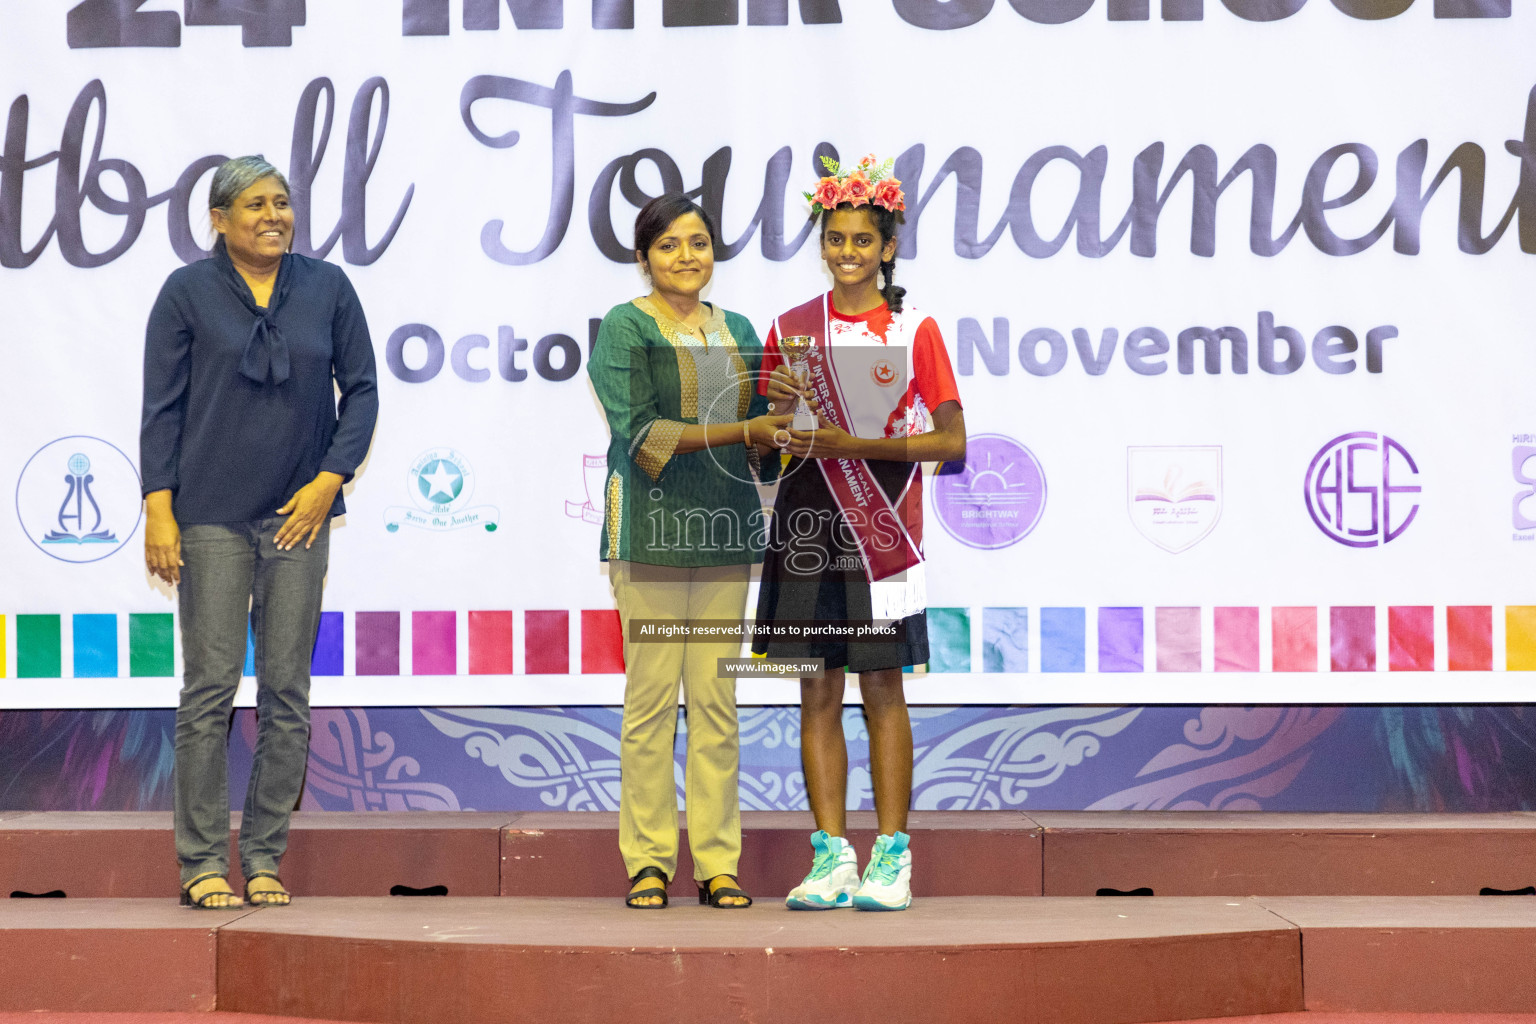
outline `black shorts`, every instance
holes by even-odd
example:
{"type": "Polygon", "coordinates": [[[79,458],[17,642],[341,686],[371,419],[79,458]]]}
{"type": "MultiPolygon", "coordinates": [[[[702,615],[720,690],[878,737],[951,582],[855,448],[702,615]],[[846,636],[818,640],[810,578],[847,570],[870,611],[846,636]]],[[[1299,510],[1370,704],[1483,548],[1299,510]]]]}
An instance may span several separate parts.
{"type": "MultiPolygon", "coordinates": [[[[822,474],[813,461],[792,460],[782,473],[763,564],[756,618],[759,624],[797,622],[838,623],[856,628],[872,623],[871,595],[858,552],[822,474]]],[[[861,672],[927,664],[929,653],[925,610],[896,621],[894,633],[883,633],[876,639],[815,638],[807,640],[760,635],[754,638],[753,653],[776,658],[823,658],[827,668],[861,672]]],[[[912,463],[871,460],[866,462],[889,499],[896,501],[914,469],[912,463]]]]}

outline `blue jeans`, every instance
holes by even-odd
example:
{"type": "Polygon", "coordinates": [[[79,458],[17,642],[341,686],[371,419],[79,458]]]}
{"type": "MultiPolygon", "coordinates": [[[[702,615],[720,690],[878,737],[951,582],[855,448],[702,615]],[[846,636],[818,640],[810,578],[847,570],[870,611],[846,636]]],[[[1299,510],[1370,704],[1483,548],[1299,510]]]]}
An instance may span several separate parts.
{"type": "Polygon", "coordinates": [[[254,635],[258,733],[239,837],[240,861],[246,879],[258,872],[275,872],[286,849],[290,815],[300,799],[308,754],[310,666],[320,616],[322,588],[328,562],[329,522],[323,526],[312,547],[278,551],[273,539],[287,517],[275,517],[247,523],[187,525],[181,531],[182,570],[178,596],[185,671],[175,732],[175,840],[182,884],[206,872],[228,873],[230,808],[227,773],[227,745],[233,701],[245,661],[247,622],[254,635]]]}

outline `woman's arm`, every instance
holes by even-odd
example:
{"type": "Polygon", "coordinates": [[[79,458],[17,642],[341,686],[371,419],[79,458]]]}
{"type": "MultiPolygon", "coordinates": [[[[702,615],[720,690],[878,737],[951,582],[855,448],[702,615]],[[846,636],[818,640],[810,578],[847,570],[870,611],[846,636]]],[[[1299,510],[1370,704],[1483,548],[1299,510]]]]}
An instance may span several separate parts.
{"type": "Polygon", "coordinates": [[[757,416],[746,421],[746,436],[743,421],[707,424],[689,424],[662,416],[638,317],[645,314],[630,315],[628,307],[620,306],[603,319],[587,370],[613,435],[626,440],[631,457],[652,480],[658,480],[674,455],[743,444],[748,435],[761,451],[772,447],[774,434],[788,422],[786,417],[757,416]]]}
{"type": "Polygon", "coordinates": [[[744,443],[749,435],[754,446],[764,453],[775,446],[774,435],[786,427],[793,418],[790,414],[773,415],[765,414],[746,421],[703,425],[685,425],[679,437],[675,452],[680,454],[744,443]]]}
{"type": "Polygon", "coordinates": [[[330,445],[320,465],[320,471],[335,474],[348,481],[366,457],[376,426],[379,404],[374,349],[363,308],[350,282],[343,273],[332,323],[332,370],[340,396],[337,411],[337,425],[330,445]]]}
{"type": "Polygon", "coordinates": [[[144,494],[162,490],[174,491],[179,483],[179,456],[190,382],[192,330],[182,309],[182,289],[172,277],[161,290],[151,311],[146,327],[143,374],[140,445],[140,458],[144,494]]]}
{"type": "Polygon", "coordinates": [[[175,488],[179,482],[179,457],[190,378],[190,353],[192,333],[178,302],[179,288],[169,279],[157,298],[146,326],[141,422],[140,455],[146,511],[145,540],[145,564],[150,573],[172,585],[179,584],[180,536],[172,505],[175,488]]]}
{"type": "Polygon", "coordinates": [[[349,280],[342,274],[332,322],[332,371],[340,396],[337,413],[337,425],[317,476],[298,490],[275,513],[289,517],[273,539],[280,550],[291,550],[302,540],[307,548],[311,547],[332,510],[337,493],[367,455],[378,415],[377,375],[372,343],[362,306],[349,280]]]}
{"type": "MultiPolygon", "coordinates": [[[[767,381],[767,398],[757,393],[756,387],[752,386],[746,420],[726,424],[692,425],[686,426],[679,438],[677,449],[680,453],[749,442],[756,450],[759,456],[778,451],[774,436],[790,423],[792,408],[778,409],[773,406],[774,397],[794,396],[770,375],[767,381]]],[[[739,350],[753,375],[754,384],[761,368],[763,347],[748,321],[728,313],[727,317],[733,320],[731,329],[739,350]]]]}
{"type": "Polygon", "coordinates": [[[603,410],[611,436],[622,441],[630,458],[654,481],[659,479],[674,454],[684,423],[661,417],[659,399],[652,379],[640,312],[630,304],[613,307],[603,319],[587,366],[589,378],[603,410]]]}

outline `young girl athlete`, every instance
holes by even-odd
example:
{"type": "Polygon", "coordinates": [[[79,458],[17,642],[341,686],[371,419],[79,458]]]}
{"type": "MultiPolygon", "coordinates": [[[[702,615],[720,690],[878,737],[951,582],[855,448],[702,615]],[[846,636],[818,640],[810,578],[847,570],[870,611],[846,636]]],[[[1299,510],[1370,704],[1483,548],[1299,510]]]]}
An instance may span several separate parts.
{"type": "Polygon", "coordinates": [[[833,279],[833,290],[777,317],[765,345],[763,390],[782,414],[802,395],[819,420],[815,429],[780,431],[774,441],[793,458],[783,470],[762,577],[754,652],[777,658],[823,658],[825,674],[801,679],[802,753],[809,801],[817,827],[812,870],[785,900],[791,909],[903,910],[910,905],[911,853],[906,828],[913,763],[912,734],[903,690],[902,669],[928,661],[921,527],[921,462],[963,459],[966,445],[964,418],[945,345],[935,321],[903,303],[904,289],[893,285],[897,213],[905,208],[899,182],[871,155],[849,174],[825,160],[829,173],[807,197],[820,224],[820,251],[833,279]],[[842,721],[845,674],[857,672],[870,735],[871,767],[879,834],[861,880],[855,853],[845,837],[847,757],[842,721]],[[796,351],[779,340],[809,335],[804,384],[784,364],[796,351]]]}

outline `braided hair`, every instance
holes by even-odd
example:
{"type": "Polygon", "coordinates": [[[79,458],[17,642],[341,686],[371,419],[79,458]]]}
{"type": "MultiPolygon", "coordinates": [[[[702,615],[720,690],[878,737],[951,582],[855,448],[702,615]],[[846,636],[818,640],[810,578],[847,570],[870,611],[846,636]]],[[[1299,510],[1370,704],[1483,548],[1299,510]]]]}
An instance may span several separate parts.
{"type": "MultiPolygon", "coordinates": [[[[882,248],[897,237],[898,213],[871,203],[857,208],[847,202],[837,205],[836,210],[864,209],[872,215],[881,238],[882,248]]],[[[881,262],[880,270],[884,283],[879,290],[891,313],[901,312],[903,298],[907,289],[894,284],[895,257],[890,260],[881,262]]],[[[825,208],[821,217],[821,230],[825,232],[827,219],[834,210],[825,208]]]]}

